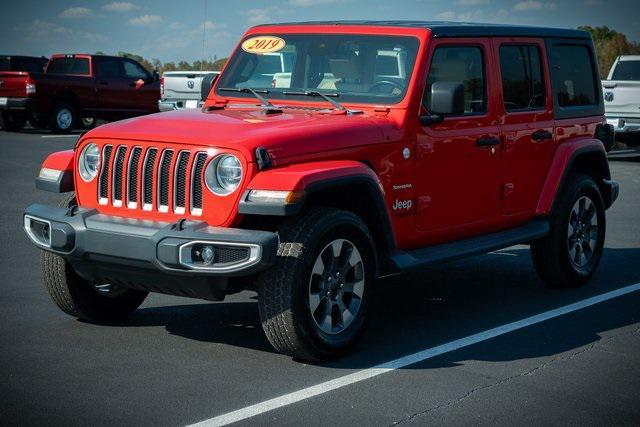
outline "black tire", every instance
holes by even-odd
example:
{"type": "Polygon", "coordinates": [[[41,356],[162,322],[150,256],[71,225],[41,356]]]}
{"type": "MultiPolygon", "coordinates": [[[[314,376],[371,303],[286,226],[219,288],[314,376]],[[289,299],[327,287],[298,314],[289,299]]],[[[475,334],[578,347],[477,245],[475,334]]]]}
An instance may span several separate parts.
{"type": "Polygon", "coordinates": [[[640,132],[636,132],[638,133],[618,134],[616,135],[616,139],[621,142],[622,142],[630,148],[637,148],[640,144],[640,132]]]}
{"type": "MultiPolygon", "coordinates": [[[[147,292],[122,287],[112,294],[99,292],[94,283],[82,278],[75,272],[70,264],[60,256],[46,251],[42,251],[41,258],[41,266],[44,285],[54,303],[64,312],[82,320],[101,323],[120,320],[126,317],[140,306],[148,294],[147,292]]],[[[60,203],[60,207],[67,207],[75,204],[75,197],[72,195],[67,197],[60,203]]]]}
{"type": "Polygon", "coordinates": [[[82,127],[83,129],[88,130],[95,128],[97,119],[94,117],[83,117],[81,121],[82,127]]]}
{"type": "Polygon", "coordinates": [[[283,223],[278,230],[280,239],[277,264],[260,275],[258,279],[258,301],[262,326],[269,341],[277,351],[305,361],[317,361],[334,357],[344,352],[358,337],[363,330],[366,322],[368,309],[372,299],[376,277],[376,256],[372,237],[365,223],[357,216],[347,211],[330,208],[317,208],[283,223]],[[362,261],[358,269],[364,282],[362,296],[359,300],[359,308],[344,329],[334,334],[324,332],[312,317],[309,300],[309,294],[312,284],[312,269],[317,258],[335,239],[343,239],[357,249],[362,261]]]}
{"type": "Polygon", "coordinates": [[[561,193],[550,219],[550,234],[545,238],[532,243],[531,248],[533,262],[538,274],[545,283],[552,287],[568,288],[584,286],[591,279],[599,264],[603,250],[606,227],[606,220],[603,200],[597,185],[591,177],[584,175],[574,174],[570,176],[561,193]],[[570,221],[580,218],[573,212],[574,208],[581,200],[590,201],[594,210],[584,209],[594,213],[579,222],[586,225],[574,227],[569,231],[570,221]],[[590,243],[583,238],[592,235],[596,237],[594,248],[586,250],[590,243]],[[572,248],[581,260],[584,255],[584,265],[578,265],[574,255],[572,260],[572,248]],[[570,232],[573,237],[577,228],[583,231],[578,232],[579,240],[570,238],[570,232]],[[592,217],[597,220],[596,229],[586,224],[592,222],[592,217]]]}
{"type": "Polygon", "coordinates": [[[20,113],[9,111],[2,111],[2,117],[3,127],[5,131],[13,132],[17,132],[23,129],[27,121],[27,117],[24,113],[20,113]]]}
{"type": "Polygon", "coordinates": [[[57,133],[69,133],[76,127],[78,120],[77,114],[74,108],[70,104],[63,102],[57,102],[51,111],[49,119],[49,127],[52,132],[57,133]]]}

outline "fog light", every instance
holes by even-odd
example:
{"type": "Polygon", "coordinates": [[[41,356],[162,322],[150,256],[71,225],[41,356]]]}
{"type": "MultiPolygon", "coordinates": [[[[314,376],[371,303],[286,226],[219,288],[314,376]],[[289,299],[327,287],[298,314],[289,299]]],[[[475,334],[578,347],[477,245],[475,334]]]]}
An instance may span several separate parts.
{"type": "Polygon", "coordinates": [[[49,222],[40,220],[34,218],[29,216],[25,216],[24,221],[25,230],[34,243],[47,247],[51,247],[51,226],[49,222]]]}
{"type": "Polygon", "coordinates": [[[192,247],[192,252],[191,257],[194,264],[199,265],[207,266],[213,264],[215,260],[215,250],[213,246],[208,244],[197,244],[192,247]]]}

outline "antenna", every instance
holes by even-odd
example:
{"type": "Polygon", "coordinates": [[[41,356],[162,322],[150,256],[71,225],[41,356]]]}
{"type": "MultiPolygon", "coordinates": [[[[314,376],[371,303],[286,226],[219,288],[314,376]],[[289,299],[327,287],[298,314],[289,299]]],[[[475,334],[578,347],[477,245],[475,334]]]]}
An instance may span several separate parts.
{"type": "Polygon", "coordinates": [[[200,67],[200,71],[202,72],[203,71],[203,67],[205,56],[205,47],[206,35],[207,13],[207,0],[203,0],[204,6],[204,13],[203,30],[202,49],[200,67]]]}

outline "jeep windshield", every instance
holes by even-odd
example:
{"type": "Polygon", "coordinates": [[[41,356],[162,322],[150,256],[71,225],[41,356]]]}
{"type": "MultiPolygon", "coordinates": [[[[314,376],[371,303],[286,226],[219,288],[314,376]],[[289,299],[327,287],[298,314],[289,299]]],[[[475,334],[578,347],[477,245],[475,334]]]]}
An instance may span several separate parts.
{"type": "MultiPolygon", "coordinates": [[[[267,98],[279,100],[297,98],[286,94],[316,92],[336,97],[336,101],[343,102],[382,104],[399,103],[405,96],[414,66],[419,44],[417,38],[404,36],[341,35],[323,34],[271,34],[246,37],[221,76],[217,88],[250,88],[254,90],[268,90],[267,98]]],[[[250,93],[237,92],[234,96],[243,97],[253,97],[250,93]]],[[[216,89],[218,96],[229,96],[229,93],[216,89]]]]}

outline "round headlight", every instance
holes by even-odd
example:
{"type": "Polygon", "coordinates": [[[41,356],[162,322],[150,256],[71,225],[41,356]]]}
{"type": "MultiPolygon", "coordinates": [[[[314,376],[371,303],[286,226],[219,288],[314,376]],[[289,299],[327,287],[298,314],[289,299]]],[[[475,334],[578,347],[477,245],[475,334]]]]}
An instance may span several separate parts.
{"type": "Polygon", "coordinates": [[[100,165],[100,148],[95,144],[90,142],[82,151],[79,157],[78,167],[81,178],[88,183],[97,176],[100,165]]]}
{"type": "Polygon", "coordinates": [[[242,179],[242,166],[238,158],[232,155],[220,155],[209,162],[205,171],[205,182],[210,191],[219,195],[225,195],[229,194],[237,189],[242,179]]]}

